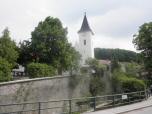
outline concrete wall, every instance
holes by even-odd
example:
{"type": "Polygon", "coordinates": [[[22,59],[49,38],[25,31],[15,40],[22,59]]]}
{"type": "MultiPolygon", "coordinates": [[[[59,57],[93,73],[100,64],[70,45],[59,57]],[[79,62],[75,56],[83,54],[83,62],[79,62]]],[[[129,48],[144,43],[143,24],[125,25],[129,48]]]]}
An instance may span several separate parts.
{"type": "MultiPolygon", "coordinates": [[[[48,101],[62,99],[67,99],[75,97],[82,97],[87,95],[88,93],[89,95],[89,78],[86,76],[82,77],[78,76],[79,77],[67,76],[57,76],[57,77],[50,78],[52,77],[47,78],[31,79],[29,79],[21,81],[15,81],[4,83],[0,83],[0,104],[10,104],[14,103],[31,102],[48,101]]],[[[62,108],[54,110],[49,110],[41,111],[41,114],[55,114],[59,113],[64,110],[65,111],[67,111],[69,109],[64,107],[68,106],[68,102],[64,101],[63,102],[45,103],[41,104],[41,108],[60,106],[65,108],[62,108]]],[[[21,105],[23,106],[18,105],[8,106],[0,106],[0,113],[2,113],[12,111],[12,112],[18,110],[26,110],[31,108],[32,109],[36,109],[40,106],[36,103],[35,104],[21,105]]],[[[38,114],[38,111],[32,111],[34,112],[22,113],[17,113],[20,114],[38,114]]]]}

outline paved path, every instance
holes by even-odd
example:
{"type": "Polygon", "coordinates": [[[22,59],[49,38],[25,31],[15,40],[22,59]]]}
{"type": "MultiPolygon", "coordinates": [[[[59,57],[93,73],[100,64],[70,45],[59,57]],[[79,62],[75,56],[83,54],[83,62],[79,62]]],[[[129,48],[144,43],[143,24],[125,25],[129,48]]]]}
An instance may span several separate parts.
{"type": "Polygon", "coordinates": [[[121,113],[124,114],[152,114],[152,107],[146,107],[148,108],[143,108],[138,110],[130,111],[131,112],[121,113]]]}
{"type": "Polygon", "coordinates": [[[84,114],[152,114],[152,98],[151,96],[148,100],[137,103],[132,104],[118,107],[109,109],[101,110],[102,111],[90,112],[84,114]]]}

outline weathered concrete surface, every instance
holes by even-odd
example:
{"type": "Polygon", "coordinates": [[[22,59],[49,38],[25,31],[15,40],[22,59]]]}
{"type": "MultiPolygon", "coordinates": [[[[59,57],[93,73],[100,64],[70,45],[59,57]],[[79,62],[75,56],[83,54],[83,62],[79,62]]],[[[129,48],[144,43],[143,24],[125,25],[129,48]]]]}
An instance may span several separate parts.
{"type": "MultiPolygon", "coordinates": [[[[50,78],[32,79],[33,80],[30,79],[22,81],[18,81],[6,83],[1,83],[0,86],[0,104],[10,104],[14,103],[31,102],[48,101],[62,99],[68,99],[74,97],[81,97],[86,96],[89,92],[89,78],[84,76],[85,77],[80,77],[79,75],[79,78],[71,76],[67,76],[63,77],[64,76],[57,76],[59,77],[50,78]],[[80,80],[78,79],[81,78],[80,80]]],[[[33,104],[29,105],[24,105],[20,106],[16,105],[8,107],[6,105],[5,107],[3,106],[0,107],[0,113],[19,110],[36,109],[38,109],[39,104],[33,104]]],[[[68,105],[68,102],[63,102],[65,101],[57,103],[45,103],[41,104],[41,108],[52,107],[59,106],[64,107],[68,105]]],[[[67,108],[61,108],[59,109],[53,110],[49,110],[41,111],[42,114],[55,114],[61,112],[61,110],[67,111],[69,109],[67,108]]],[[[38,112],[39,111],[35,111],[26,113],[27,114],[37,114],[38,112]]]]}

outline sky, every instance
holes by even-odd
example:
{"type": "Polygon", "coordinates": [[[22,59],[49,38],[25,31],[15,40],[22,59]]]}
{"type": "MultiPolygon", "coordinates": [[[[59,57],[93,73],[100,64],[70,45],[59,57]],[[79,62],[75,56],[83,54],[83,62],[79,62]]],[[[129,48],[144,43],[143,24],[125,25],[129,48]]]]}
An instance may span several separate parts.
{"type": "Polygon", "coordinates": [[[132,43],[134,33],[135,35],[138,31],[140,26],[144,23],[152,21],[152,0],[0,0],[0,33],[7,27],[9,28],[11,34],[11,38],[17,42],[29,39],[31,38],[31,33],[38,24],[39,22],[44,20],[47,16],[58,17],[62,22],[63,26],[68,28],[68,40],[74,45],[77,40],[78,40],[78,36],[77,31],[80,29],[84,14],[86,11],[89,24],[94,33],[93,40],[94,47],[107,48],[118,48],[130,50],[135,51],[134,45],[132,43]]]}

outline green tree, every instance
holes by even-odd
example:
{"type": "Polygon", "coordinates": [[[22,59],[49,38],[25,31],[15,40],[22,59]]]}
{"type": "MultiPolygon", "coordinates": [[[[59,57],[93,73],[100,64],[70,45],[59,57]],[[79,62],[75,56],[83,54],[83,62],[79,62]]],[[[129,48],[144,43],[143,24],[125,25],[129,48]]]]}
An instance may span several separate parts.
{"type": "Polygon", "coordinates": [[[118,59],[114,56],[113,55],[111,62],[111,71],[112,73],[115,69],[119,69],[120,67],[118,59]]]}
{"type": "Polygon", "coordinates": [[[136,53],[132,51],[121,49],[109,49],[99,48],[95,48],[95,57],[96,59],[111,60],[113,57],[114,54],[115,56],[116,57],[118,61],[123,62],[129,62],[133,61],[136,62],[137,60],[137,53],[136,53]]]}
{"type": "Polygon", "coordinates": [[[0,38],[0,57],[5,59],[13,66],[15,66],[18,56],[17,46],[16,46],[15,42],[11,40],[8,28],[6,28],[3,32],[2,36],[0,38]]]}
{"type": "Polygon", "coordinates": [[[103,79],[102,81],[101,77],[95,76],[96,77],[91,77],[89,88],[89,90],[92,96],[102,95],[100,94],[103,92],[105,84],[104,86],[104,84],[103,79]]]}
{"type": "Polygon", "coordinates": [[[133,42],[136,47],[137,50],[140,50],[143,58],[145,68],[148,73],[148,77],[152,78],[152,22],[148,22],[150,23],[146,23],[141,26],[140,27],[138,33],[139,34],[134,35],[134,37],[133,42]]]}
{"type": "Polygon", "coordinates": [[[26,66],[30,61],[31,63],[33,59],[31,47],[31,42],[27,40],[23,40],[25,41],[19,43],[18,52],[19,52],[19,56],[17,60],[18,63],[24,65],[22,66],[26,66]]]}
{"type": "Polygon", "coordinates": [[[106,68],[107,67],[99,63],[99,61],[95,59],[89,58],[90,59],[86,60],[86,64],[89,65],[90,69],[88,69],[95,72],[92,72],[92,77],[91,75],[89,89],[92,96],[101,95],[102,91],[103,92],[105,85],[104,80],[103,82],[102,78],[104,74],[104,72],[106,68]]]}
{"type": "Polygon", "coordinates": [[[104,73],[104,72],[108,67],[107,66],[100,63],[99,62],[99,61],[95,59],[90,58],[86,60],[86,64],[89,65],[89,66],[94,73],[92,74],[99,77],[102,77],[104,73]]]}
{"type": "Polygon", "coordinates": [[[58,18],[48,17],[43,21],[42,22],[41,21],[32,33],[32,37],[30,42],[28,41],[23,41],[25,42],[21,43],[20,49],[21,47],[21,57],[20,61],[22,60],[25,62],[23,63],[34,62],[45,63],[49,64],[55,68],[59,70],[57,71],[61,74],[63,70],[67,70],[75,68],[78,66],[78,61],[80,58],[80,57],[77,51],[68,43],[67,36],[67,28],[65,28],[63,27],[61,22],[58,18]],[[24,57],[25,54],[28,57],[24,57]]]}
{"type": "Polygon", "coordinates": [[[12,68],[8,61],[7,61],[4,59],[0,57],[0,82],[8,81],[12,80],[11,72],[11,68],[12,68]]]}

